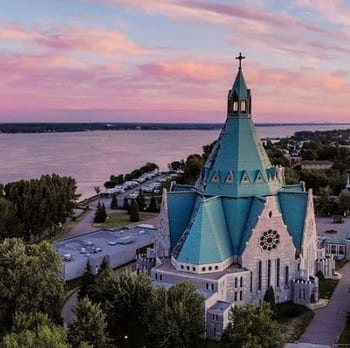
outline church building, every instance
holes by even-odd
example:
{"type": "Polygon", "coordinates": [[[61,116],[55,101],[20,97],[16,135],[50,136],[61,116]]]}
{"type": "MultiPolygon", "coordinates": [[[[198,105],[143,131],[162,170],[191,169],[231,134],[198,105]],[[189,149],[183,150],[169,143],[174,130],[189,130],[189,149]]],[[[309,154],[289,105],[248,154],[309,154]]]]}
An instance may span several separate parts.
{"type": "Polygon", "coordinates": [[[169,192],[164,190],[158,228],[159,235],[156,247],[157,263],[151,273],[154,285],[169,287],[181,281],[191,281],[205,298],[207,338],[219,340],[228,322],[228,314],[231,306],[252,303],[258,305],[262,302],[267,289],[273,287],[277,303],[289,301],[301,304],[308,305],[318,300],[318,278],[314,275],[317,256],[317,240],[312,192],[306,191],[303,183],[292,185],[285,185],[283,168],[272,165],[258,136],[252,120],[252,95],[245,82],[241,64],[244,57],[240,54],[237,58],[239,62],[239,68],[232,87],[228,92],[226,122],[213,149],[201,171],[195,186],[173,185],[169,192]]]}

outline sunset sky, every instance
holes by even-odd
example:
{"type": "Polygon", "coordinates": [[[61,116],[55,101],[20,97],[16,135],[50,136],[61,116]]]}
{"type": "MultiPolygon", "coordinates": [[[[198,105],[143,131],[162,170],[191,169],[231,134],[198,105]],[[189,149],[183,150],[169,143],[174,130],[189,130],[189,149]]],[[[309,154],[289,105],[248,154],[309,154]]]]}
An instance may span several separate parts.
{"type": "Polygon", "coordinates": [[[1,2],[0,25],[0,122],[30,122],[34,121],[55,122],[86,122],[97,121],[126,122],[221,122],[225,121],[226,97],[237,71],[237,61],[233,58],[240,52],[247,57],[243,62],[243,69],[247,83],[253,94],[253,118],[255,122],[350,122],[350,1],[334,0],[260,0],[245,1],[223,0],[12,0],[1,2]]]}

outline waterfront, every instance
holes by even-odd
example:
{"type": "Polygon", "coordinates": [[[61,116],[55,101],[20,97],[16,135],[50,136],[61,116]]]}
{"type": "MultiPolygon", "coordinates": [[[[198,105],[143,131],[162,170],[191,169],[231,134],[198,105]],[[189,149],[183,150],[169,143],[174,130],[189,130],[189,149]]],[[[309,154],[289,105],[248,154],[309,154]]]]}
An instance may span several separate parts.
{"type": "MultiPolygon", "coordinates": [[[[0,134],[0,183],[5,183],[22,179],[36,178],[44,174],[54,173],[75,177],[78,183],[78,191],[82,194],[82,198],[93,194],[95,186],[102,186],[104,181],[112,174],[126,173],[148,162],[154,162],[158,164],[161,170],[166,170],[169,162],[185,158],[192,153],[200,153],[203,145],[208,144],[215,140],[219,134],[219,130],[171,130],[147,131],[139,130],[137,131],[103,131],[68,133],[14,134],[0,134]]],[[[283,126],[257,127],[258,135],[263,138],[268,137],[272,138],[289,136],[299,130],[315,130],[348,129],[350,125],[289,125],[283,126]]]]}

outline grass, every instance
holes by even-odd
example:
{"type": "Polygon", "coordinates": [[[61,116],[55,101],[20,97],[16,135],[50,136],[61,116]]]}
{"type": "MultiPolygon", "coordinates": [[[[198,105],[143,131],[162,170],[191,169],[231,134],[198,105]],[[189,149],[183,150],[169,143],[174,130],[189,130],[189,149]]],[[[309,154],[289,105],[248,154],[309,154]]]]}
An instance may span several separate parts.
{"type": "Polygon", "coordinates": [[[338,344],[348,344],[350,347],[349,342],[350,344],[350,323],[349,318],[346,323],[345,327],[339,339],[338,344]]]}
{"type": "Polygon", "coordinates": [[[335,270],[337,271],[341,270],[341,268],[349,261],[347,260],[336,260],[335,263],[335,270]]]}
{"type": "Polygon", "coordinates": [[[330,299],[339,281],[340,280],[328,279],[323,279],[325,280],[320,280],[319,284],[320,290],[320,298],[325,299],[330,299]]]}
{"type": "Polygon", "coordinates": [[[288,302],[288,303],[277,304],[277,320],[285,338],[286,342],[294,342],[298,340],[314,317],[314,313],[306,307],[288,302]]]}
{"type": "MultiPolygon", "coordinates": [[[[124,226],[130,224],[130,216],[124,211],[119,211],[117,212],[108,214],[108,219],[103,223],[93,223],[92,226],[96,228],[116,228],[124,226]]],[[[153,218],[159,214],[157,213],[139,212],[140,222],[146,220],[153,218]]]]}
{"type": "Polygon", "coordinates": [[[51,238],[50,241],[53,242],[60,239],[71,231],[74,227],[78,225],[88,212],[89,211],[88,209],[86,210],[76,218],[67,222],[63,225],[62,229],[57,232],[56,235],[51,238]]]}

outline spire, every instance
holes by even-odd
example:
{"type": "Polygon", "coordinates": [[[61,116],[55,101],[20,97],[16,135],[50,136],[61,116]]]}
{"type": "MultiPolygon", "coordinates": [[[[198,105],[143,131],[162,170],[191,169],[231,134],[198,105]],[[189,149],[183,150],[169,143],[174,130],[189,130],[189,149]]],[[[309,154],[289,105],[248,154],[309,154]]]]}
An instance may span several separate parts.
{"type": "Polygon", "coordinates": [[[228,103],[227,120],[216,144],[201,171],[201,175],[196,184],[197,191],[206,196],[251,197],[256,196],[264,196],[277,193],[282,187],[283,181],[278,174],[277,168],[272,166],[267,154],[256,133],[255,127],[251,119],[251,93],[245,82],[242,70],[242,61],[245,57],[240,53],[238,57],[239,63],[238,71],[232,88],[228,94],[228,103]]]}
{"type": "Polygon", "coordinates": [[[242,55],[240,51],[239,56],[235,57],[235,59],[239,60],[239,65],[237,74],[231,90],[229,90],[228,94],[227,115],[228,117],[237,116],[241,116],[250,117],[251,111],[251,98],[250,91],[247,87],[243,74],[242,69],[242,60],[246,58],[242,55]]]}

